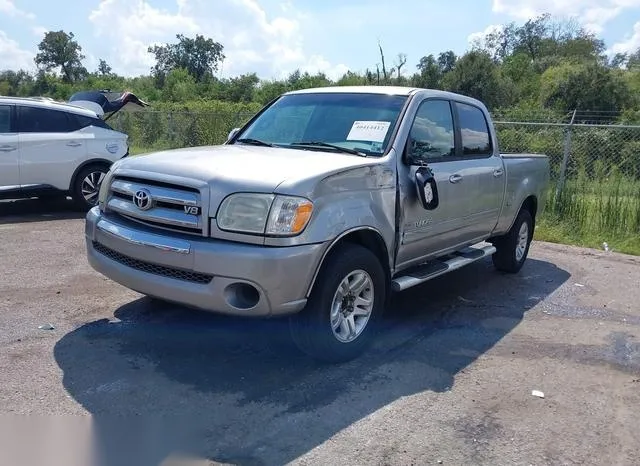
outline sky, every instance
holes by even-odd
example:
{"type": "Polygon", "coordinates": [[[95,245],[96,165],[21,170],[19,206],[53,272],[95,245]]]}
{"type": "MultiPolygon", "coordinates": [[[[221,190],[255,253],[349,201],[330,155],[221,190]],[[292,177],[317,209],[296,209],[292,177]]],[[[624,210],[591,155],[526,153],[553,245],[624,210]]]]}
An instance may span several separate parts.
{"type": "Polygon", "coordinates": [[[91,71],[95,70],[100,59],[105,59],[117,73],[128,76],[148,74],[154,57],[146,51],[150,45],[176,41],[176,33],[192,37],[199,33],[221,43],[226,56],[218,75],[225,78],[255,71],[262,79],[280,78],[297,69],[313,73],[322,71],[335,80],[347,70],[359,71],[374,69],[379,60],[378,41],[382,45],[388,66],[392,66],[400,52],[407,55],[406,72],[412,72],[421,57],[450,50],[462,55],[470,46],[470,42],[498,25],[513,21],[520,24],[544,11],[561,18],[572,18],[604,39],[610,54],[640,49],[640,0],[395,0],[171,0],[0,0],[0,69],[18,69],[35,70],[33,58],[46,30],[73,32],[86,57],[83,63],[91,71]]]}

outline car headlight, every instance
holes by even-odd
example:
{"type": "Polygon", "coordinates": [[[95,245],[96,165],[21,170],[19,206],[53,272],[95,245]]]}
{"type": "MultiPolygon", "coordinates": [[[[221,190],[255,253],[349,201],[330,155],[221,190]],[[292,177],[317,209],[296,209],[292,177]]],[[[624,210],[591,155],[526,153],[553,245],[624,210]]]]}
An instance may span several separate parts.
{"type": "Polygon", "coordinates": [[[221,204],[217,218],[218,227],[223,230],[230,231],[254,234],[263,234],[265,230],[265,226],[269,215],[270,207],[275,196],[267,194],[259,194],[241,193],[227,197],[221,204]]]}
{"type": "Polygon", "coordinates": [[[271,236],[290,236],[298,234],[304,230],[311,216],[313,205],[308,199],[290,196],[279,196],[268,194],[239,193],[229,196],[222,202],[216,219],[218,226],[221,230],[241,233],[256,234],[263,234],[271,236]]]}

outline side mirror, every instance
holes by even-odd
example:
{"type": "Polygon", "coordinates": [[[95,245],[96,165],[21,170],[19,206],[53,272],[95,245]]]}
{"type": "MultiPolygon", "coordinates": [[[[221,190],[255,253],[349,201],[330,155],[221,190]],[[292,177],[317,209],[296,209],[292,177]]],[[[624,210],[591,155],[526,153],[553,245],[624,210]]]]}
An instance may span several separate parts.
{"type": "Polygon", "coordinates": [[[424,209],[429,210],[435,210],[439,204],[439,200],[437,186],[435,178],[431,170],[425,166],[421,166],[417,168],[415,175],[415,181],[419,199],[424,209]]]}
{"type": "Polygon", "coordinates": [[[228,136],[227,141],[231,140],[240,130],[240,128],[235,128],[231,130],[228,136]]]}

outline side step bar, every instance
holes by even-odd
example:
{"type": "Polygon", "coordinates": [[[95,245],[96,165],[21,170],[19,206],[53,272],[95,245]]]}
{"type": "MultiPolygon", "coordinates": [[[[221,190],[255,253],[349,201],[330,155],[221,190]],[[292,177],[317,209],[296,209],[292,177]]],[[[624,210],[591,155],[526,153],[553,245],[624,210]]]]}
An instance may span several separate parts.
{"type": "Polygon", "coordinates": [[[412,269],[406,273],[397,277],[392,280],[392,287],[394,291],[402,291],[412,287],[426,282],[432,279],[463,267],[493,254],[497,251],[493,244],[481,247],[470,247],[454,252],[446,261],[444,258],[431,261],[412,269]]]}

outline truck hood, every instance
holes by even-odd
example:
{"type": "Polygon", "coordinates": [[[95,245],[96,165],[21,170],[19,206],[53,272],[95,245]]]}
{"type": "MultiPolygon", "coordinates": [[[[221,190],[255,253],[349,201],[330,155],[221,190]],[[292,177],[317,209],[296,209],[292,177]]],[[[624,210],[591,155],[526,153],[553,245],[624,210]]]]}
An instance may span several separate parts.
{"type": "Polygon", "coordinates": [[[209,185],[211,194],[211,205],[216,205],[227,195],[233,192],[279,192],[278,187],[288,194],[308,195],[309,191],[318,180],[347,169],[366,166],[379,163],[379,159],[362,157],[346,154],[329,152],[241,145],[221,145],[176,149],[129,157],[118,162],[116,171],[133,171],[143,177],[147,174],[156,180],[185,179],[195,180],[209,185]]]}

